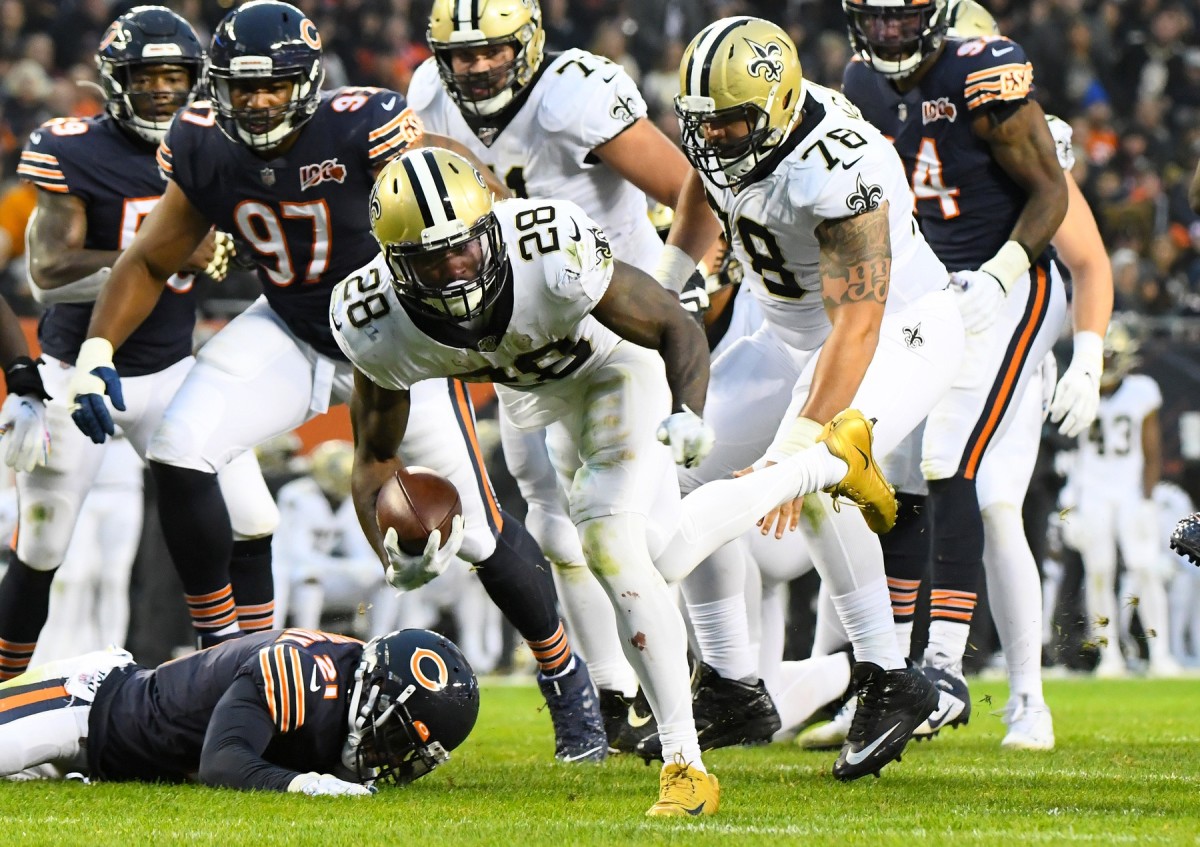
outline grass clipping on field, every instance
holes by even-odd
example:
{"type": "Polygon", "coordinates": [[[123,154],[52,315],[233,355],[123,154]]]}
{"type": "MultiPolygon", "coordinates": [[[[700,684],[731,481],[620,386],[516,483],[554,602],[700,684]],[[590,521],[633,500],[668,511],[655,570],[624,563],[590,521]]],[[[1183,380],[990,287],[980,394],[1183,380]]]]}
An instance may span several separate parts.
{"type": "Polygon", "coordinates": [[[424,845],[492,844],[507,847],[650,844],[690,847],[706,844],[902,845],[1125,844],[1199,844],[1200,826],[1200,680],[1158,681],[1048,681],[1045,692],[1054,714],[1058,748],[1050,753],[1000,751],[1003,726],[999,714],[1008,694],[1003,683],[973,681],[971,725],[906,749],[903,762],[889,765],[882,775],[842,785],[829,774],[835,754],[802,751],[791,744],[712,751],[704,759],[722,783],[721,808],[717,816],[694,819],[647,819],[643,814],[657,797],[657,770],[627,756],[599,765],[567,765],[554,762],[552,730],[535,687],[484,686],[479,724],[447,765],[405,789],[385,789],[373,798],[312,798],[296,795],[255,794],[190,786],[58,783],[0,783],[0,844],[53,845],[207,844],[424,845]]]}

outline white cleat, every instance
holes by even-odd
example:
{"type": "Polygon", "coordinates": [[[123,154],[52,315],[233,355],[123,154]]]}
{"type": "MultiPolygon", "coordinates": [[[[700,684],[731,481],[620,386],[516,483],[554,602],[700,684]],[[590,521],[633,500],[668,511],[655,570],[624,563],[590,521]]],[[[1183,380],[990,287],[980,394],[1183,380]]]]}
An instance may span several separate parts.
{"type": "Polygon", "coordinates": [[[1184,668],[1171,655],[1167,655],[1151,659],[1147,667],[1147,676],[1154,678],[1177,678],[1185,674],[1184,668]]]}
{"type": "Polygon", "coordinates": [[[1055,743],[1052,715],[1044,702],[1031,703],[1027,694],[1010,700],[1005,710],[1004,721],[1009,728],[1001,744],[1002,749],[1017,750],[1048,751],[1054,749],[1055,743]]]}
{"type": "Polygon", "coordinates": [[[1129,672],[1124,659],[1119,652],[1106,651],[1096,668],[1094,674],[1097,679],[1120,679],[1128,676],[1129,672]]]}
{"type": "Polygon", "coordinates": [[[855,696],[851,696],[830,722],[807,728],[796,736],[795,742],[800,748],[812,750],[826,750],[841,749],[845,742],[852,724],[857,702],[855,696]]]}

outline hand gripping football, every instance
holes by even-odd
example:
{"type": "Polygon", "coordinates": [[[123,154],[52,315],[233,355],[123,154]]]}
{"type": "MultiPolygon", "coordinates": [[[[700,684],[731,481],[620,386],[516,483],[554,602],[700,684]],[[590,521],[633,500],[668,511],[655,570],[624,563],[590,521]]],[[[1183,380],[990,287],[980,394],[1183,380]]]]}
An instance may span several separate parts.
{"type": "Polygon", "coordinates": [[[457,489],[450,481],[427,468],[413,466],[399,471],[384,484],[376,499],[376,521],[382,533],[394,527],[402,551],[410,555],[418,555],[423,552],[430,533],[435,529],[441,532],[441,544],[444,545],[449,535],[453,518],[462,514],[462,505],[457,489]]]}

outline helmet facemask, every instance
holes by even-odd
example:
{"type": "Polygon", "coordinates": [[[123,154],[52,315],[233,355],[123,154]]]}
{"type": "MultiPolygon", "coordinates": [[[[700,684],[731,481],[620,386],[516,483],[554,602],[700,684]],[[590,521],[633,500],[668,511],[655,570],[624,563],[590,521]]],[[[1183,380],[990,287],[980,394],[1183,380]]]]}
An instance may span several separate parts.
{"type": "Polygon", "coordinates": [[[175,112],[189,104],[194,97],[201,70],[199,61],[173,60],[118,64],[105,60],[99,61],[99,73],[107,99],[106,108],[109,114],[123,126],[149,143],[158,144],[164,138],[175,112]],[[186,90],[165,90],[134,91],[134,74],[147,67],[175,67],[189,76],[189,83],[186,90]],[[168,94],[170,111],[160,116],[157,114],[164,92],[168,94]]]}
{"type": "Polygon", "coordinates": [[[515,33],[494,38],[458,38],[469,33],[455,33],[450,42],[436,42],[430,34],[428,39],[434,54],[439,74],[446,89],[459,108],[466,113],[481,116],[493,115],[503,110],[532,79],[541,59],[544,34],[534,23],[528,23],[515,33]],[[514,54],[512,59],[487,71],[459,74],[454,72],[452,56],[456,49],[482,49],[509,46],[514,54]]]}
{"type": "Polygon", "coordinates": [[[209,89],[222,131],[233,140],[239,141],[254,150],[267,151],[279,146],[301,128],[314,114],[319,104],[319,92],[324,74],[319,62],[315,62],[307,71],[299,68],[279,73],[270,73],[271,59],[264,57],[240,57],[232,63],[241,65],[245,72],[209,69],[209,89]],[[286,102],[265,109],[237,108],[234,104],[234,91],[239,85],[258,84],[269,86],[282,81],[291,82],[291,92],[286,102]]]}
{"type": "MultiPolygon", "coordinates": [[[[675,100],[676,114],[680,121],[682,145],[685,155],[696,170],[705,175],[718,187],[738,188],[756,167],[786,135],[784,129],[770,126],[769,112],[752,103],[744,103],[716,111],[712,98],[678,95],[675,100]],[[729,132],[740,126],[746,133],[735,138],[714,140],[709,137],[713,127],[723,127],[729,132]]],[[[777,86],[771,93],[772,100],[778,92],[777,86]]]]}
{"type": "Polygon", "coordinates": [[[947,30],[946,0],[928,0],[918,5],[878,5],[868,0],[844,0],[843,4],[848,20],[849,39],[856,53],[876,71],[891,79],[902,79],[912,74],[927,57],[935,53],[942,46],[947,30]]]}
{"type": "Polygon", "coordinates": [[[508,268],[497,219],[489,212],[468,229],[458,220],[426,229],[422,234],[423,244],[382,244],[385,258],[392,272],[397,293],[414,309],[440,320],[468,322],[480,317],[494,304],[502,289],[508,268]],[[444,228],[453,232],[438,233],[444,228]]]}
{"type": "Polygon", "coordinates": [[[428,773],[450,758],[448,751],[438,742],[428,740],[428,731],[422,722],[413,719],[405,704],[417,688],[412,683],[401,689],[403,682],[380,664],[368,669],[364,652],[364,661],[357,673],[349,710],[350,730],[343,748],[342,763],[363,783],[404,785],[428,773]]]}

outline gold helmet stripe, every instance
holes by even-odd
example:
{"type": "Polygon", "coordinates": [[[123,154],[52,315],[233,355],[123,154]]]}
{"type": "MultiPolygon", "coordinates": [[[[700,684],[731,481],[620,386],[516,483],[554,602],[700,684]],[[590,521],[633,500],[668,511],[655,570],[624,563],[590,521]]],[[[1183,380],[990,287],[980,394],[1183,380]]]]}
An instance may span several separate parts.
{"type": "Polygon", "coordinates": [[[413,192],[426,229],[441,224],[447,223],[455,217],[445,184],[437,167],[433,152],[424,148],[416,155],[407,155],[402,158],[403,167],[414,190],[413,192]]]}
{"type": "Polygon", "coordinates": [[[710,97],[709,80],[713,58],[718,55],[718,48],[724,40],[733,30],[754,20],[751,16],[732,17],[723,28],[715,24],[710,26],[709,30],[697,46],[689,60],[687,72],[689,87],[687,94],[710,97]]]}

